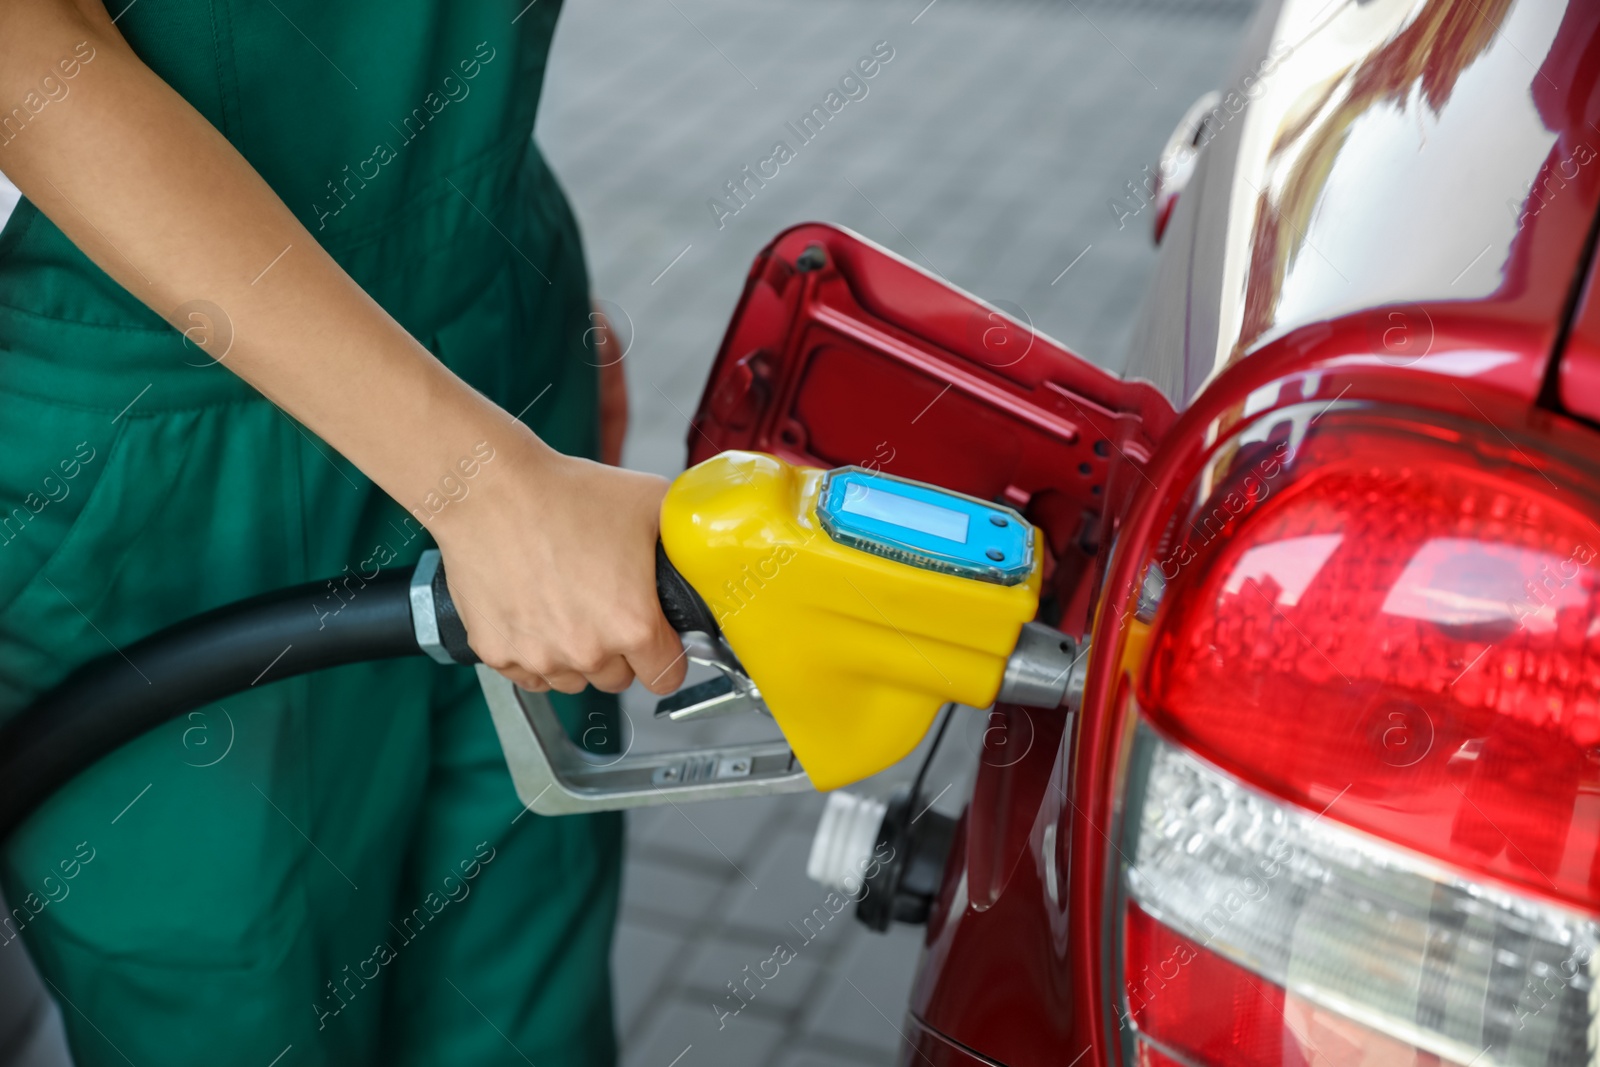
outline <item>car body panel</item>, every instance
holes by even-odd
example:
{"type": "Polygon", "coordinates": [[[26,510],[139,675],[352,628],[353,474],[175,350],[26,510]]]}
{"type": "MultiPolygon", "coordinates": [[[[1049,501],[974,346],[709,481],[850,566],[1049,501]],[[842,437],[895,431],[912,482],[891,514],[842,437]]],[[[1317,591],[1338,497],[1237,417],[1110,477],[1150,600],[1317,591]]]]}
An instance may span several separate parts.
{"type": "Polygon", "coordinates": [[[1531,399],[1538,396],[1600,199],[1600,109],[1595,83],[1600,57],[1593,5],[1433,0],[1427,3],[1289,0],[1276,14],[1269,3],[1249,34],[1193,177],[1177,207],[1153,295],[1128,361],[1129,374],[1153,381],[1180,408],[1223,369],[1271,341],[1311,324],[1357,316],[1392,357],[1481,347],[1479,325],[1517,355],[1514,361],[1456,360],[1456,373],[1490,377],[1499,387],[1531,399]],[[1182,352],[1175,344],[1175,323],[1182,323],[1182,352]]]}
{"type": "MultiPolygon", "coordinates": [[[[1547,394],[1552,362],[1587,261],[1600,190],[1600,168],[1587,149],[1600,143],[1600,103],[1593,84],[1600,65],[1600,7],[1575,3],[1302,3],[1260,12],[1231,85],[1261,88],[1215,130],[1178,200],[1128,368],[1160,389],[1182,414],[1138,476],[1127,512],[1113,515],[1119,544],[1146,544],[1210,446],[1248,421],[1304,401],[1418,403],[1508,430],[1569,436],[1584,432],[1536,403],[1547,394]]],[[[968,809],[960,851],[948,868],[950,912],[929,927],[929,952],[912,997],[914,1015],[952,1041],[1009,1066],[1116,1063],[1117,1027],[1106,995],[1111,934],[1103,906],[1118,812],[1110,805],[1122,688],[1140,653],[1127,625],[1138,595],[1133,551],[1106,555],[1084,713],[1056,752],[1028,754],[1032,768],[979,766],[977,794],[1039,777],[1055,788],[1014,793],[1010,810],[968,809]],[[970,900],[973,858],[1021,835],[1029,841],[1001,895],[980,910],[970,900]],[[1015,993],[1003,1012],[975,992],[974,976],[994,973],[1009,960],[1033,994],[1015,993]],[[1063,880],[1054,895],[1046,876],[1063,880]]],[[[1572,345],[1599,354],[1598,311],[1572,345]]]]}
{"type": "Polygon", "coordinates": [[[1125,381],[1115,380],[1015,319],[845,231],[809,224],[784,232],[757,258],[690,433],[691,459],[725,448],[768,450],[801,464],[861,463],[1021,506],[1045,532],[1058,576],[1055,619],[1077,634],[1093,619],[1087,687],[1077,715],[997,706],[992,712],[974,787],[929,922],[901,1063],[1100,1066],[1120,1059],[1108,984],[1113,938],[1106,907],[1119,814],[1113,799],[1128,677],[1142,659],[1139,561],[1206,459],[1246,423],[1303,433],[1304,411],[1341,403],[1386,403],[1458,414],[1501,434],[1558,439],[1565,450],[1592,448],[1591,429],[1565,416],[1600,413],[1600,297],[1584,295],[1600,193],[1600,4],[1580,0],[1266,0],[1245,35],[1244,48],[1170,208],[1154,284],[1136,329],[1125,381]],[[814,244],[835,272],[798,265],[814,244]]]}
{"type": "Polygon", "coordinates": [[[1579,298],[1560,357],[1558,386],[1560,406],[1574,415],[1600,424],[1600,273],[1591,261],[1589,277],[1579,298]]]}

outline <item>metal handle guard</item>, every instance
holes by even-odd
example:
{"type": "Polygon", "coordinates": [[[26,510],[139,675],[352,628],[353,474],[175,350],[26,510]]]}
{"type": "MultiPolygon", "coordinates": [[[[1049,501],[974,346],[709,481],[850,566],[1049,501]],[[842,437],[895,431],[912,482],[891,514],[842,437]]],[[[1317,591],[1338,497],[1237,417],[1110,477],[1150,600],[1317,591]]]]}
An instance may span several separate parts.
{"type": "Polygon", "coordinates": [[[527,809],[543,816],[615,810],[672,803],[811,791],[812,785],[787,745],[780,741],[715,748],[615,755],[591,753],[572,742],[545,694],[524,691],[491,669],[480,664],[476,669],[519,798],[527,809]]]}

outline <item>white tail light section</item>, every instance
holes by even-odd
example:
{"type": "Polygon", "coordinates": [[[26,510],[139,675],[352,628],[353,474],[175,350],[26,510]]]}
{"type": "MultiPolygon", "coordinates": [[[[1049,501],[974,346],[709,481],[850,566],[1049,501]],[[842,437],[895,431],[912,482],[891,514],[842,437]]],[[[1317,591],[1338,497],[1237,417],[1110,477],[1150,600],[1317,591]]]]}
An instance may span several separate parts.
{"type": "Polygon", "coordinates": [[[1339,1066],[1448,1062],[1473,1067],[1575,1067],[1596,1063],[1600,932],[1594,917],[1484,883],[1250,788],[1141,725],[1129,771],[1122,851],[1124,904],[1119,1015],[1130,1063],[1339,1066]]]}

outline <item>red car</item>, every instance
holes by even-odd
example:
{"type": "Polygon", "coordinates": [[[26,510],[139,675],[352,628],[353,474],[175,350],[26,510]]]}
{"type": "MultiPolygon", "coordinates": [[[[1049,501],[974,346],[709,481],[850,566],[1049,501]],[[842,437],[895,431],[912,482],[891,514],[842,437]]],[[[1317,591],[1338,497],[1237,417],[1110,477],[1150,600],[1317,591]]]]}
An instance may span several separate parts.
{"type": "Polygon", "coordinates": [[[765,450],[814,465],[863,464],[1020,507],[1044,532],[1051,550],[1044,617],[1093,649],[1066,712],[996,707],[970,805],[955,826],[909,823],[902,797],[878,831],[911,858],[875,880],[861,918],[927,922],[901,1064],[1018,1066],[1428,1064],[1578,1066],[1600,1052],[1600,323],[1593,259],[1600,185],[1600,4],[1549,0],[1289,1],[1259,13],[1233,79],[1185,117],[1145,194],[1164,249],[1123,381],[1107,375],[1020,323],[846,233],[809,225],[781,234],[756,263],[690,435],[692,461],[729,447],[765,450]]]}

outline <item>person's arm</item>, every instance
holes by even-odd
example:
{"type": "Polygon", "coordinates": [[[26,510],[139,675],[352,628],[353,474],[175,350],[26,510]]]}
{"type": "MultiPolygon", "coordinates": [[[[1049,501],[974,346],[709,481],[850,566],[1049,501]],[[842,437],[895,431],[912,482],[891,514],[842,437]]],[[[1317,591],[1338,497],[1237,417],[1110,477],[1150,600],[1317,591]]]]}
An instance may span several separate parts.
{"type": "Polygon", "coordinates": [[[0,119],[83,46],[94,52],[72,80],[69,96],[31,117],[21,134],[0,145],[0,170],[107,273],[169,322],[184,303],[201,298],[223,309],[233,328],[224,364],[346,456],[403,506],[417,508],[483,441],[495,450],[465,499],[447,506],[430,521],[475,652],[486,662],[529,689],[624,688],[634,675],[658,693],[672,690],[683,679],[682,645],[661,614],[654,591],[654,548],[662,480],[562,456],[446,369],[347,276],[223,136],[135,56],[97,0],[0,0],[0,119]]]}

